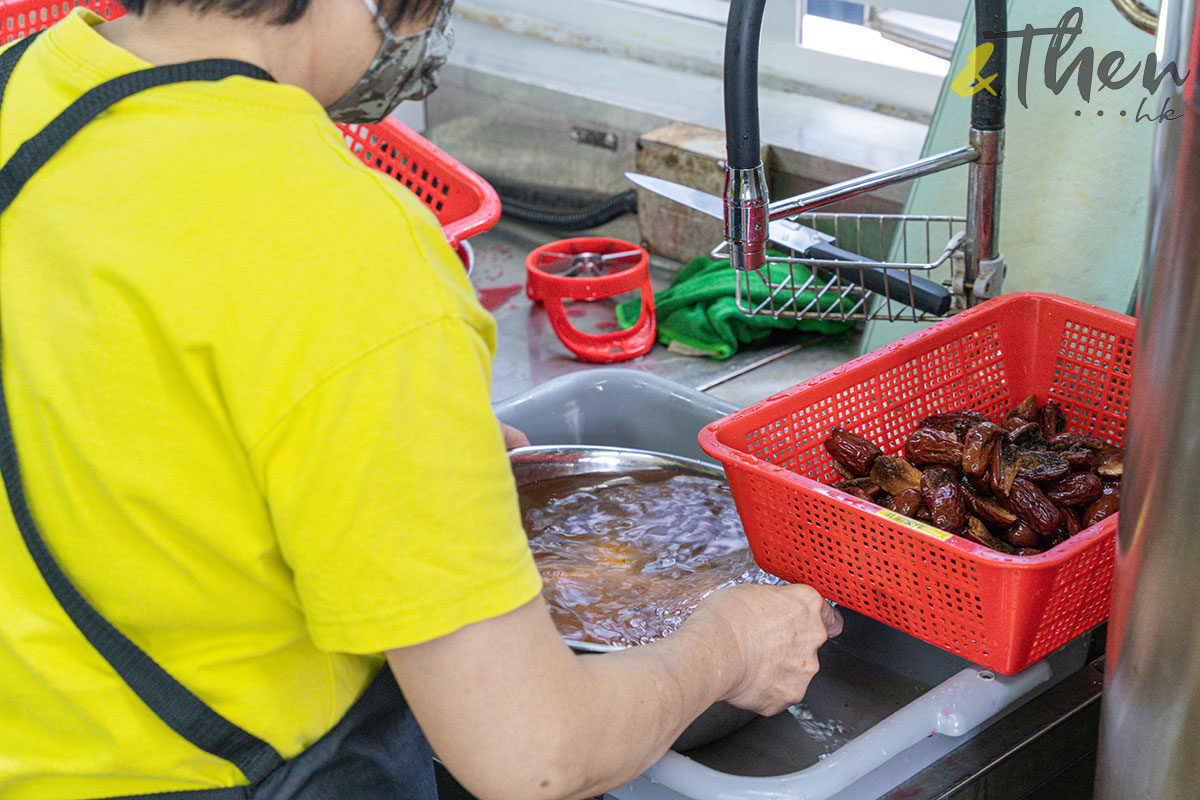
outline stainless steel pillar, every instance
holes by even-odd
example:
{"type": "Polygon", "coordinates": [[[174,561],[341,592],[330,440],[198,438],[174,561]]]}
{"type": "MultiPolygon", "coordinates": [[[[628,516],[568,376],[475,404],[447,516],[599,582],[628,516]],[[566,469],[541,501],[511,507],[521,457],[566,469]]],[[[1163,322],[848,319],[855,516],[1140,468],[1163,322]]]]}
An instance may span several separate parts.
{"type": "Polygon", "coordinates": [[[1200,797],[1200,75],[1195,52],[1200,40],[1193,29],[1200,0],[1165,0],[1160,16],[1158,46],[1160,65],[1169,60],[1193,72],[1182,88],[1164,79],[1157,105],[1167,98],[1183,117],[1158,123],[1148,243],[1142,277],[1138,336],[1130,400],[1114,594],[1108,637],[1108,658],[1102,709],[1096,795],[1101,800],[1193,800],[1200,797]]]}

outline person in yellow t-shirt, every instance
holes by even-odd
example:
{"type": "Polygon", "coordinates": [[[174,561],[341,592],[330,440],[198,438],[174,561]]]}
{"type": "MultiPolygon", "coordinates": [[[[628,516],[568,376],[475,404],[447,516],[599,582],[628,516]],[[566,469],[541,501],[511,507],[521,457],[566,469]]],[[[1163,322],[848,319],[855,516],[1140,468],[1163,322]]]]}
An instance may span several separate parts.
{"type": "Polygon", "coordinates": [[[400,101],[429,92],[450,44],[449,3],[437,0],[200,0],[125,0],[132,13],[108,23],[84,9],[0,55],[10,69],[0,105],[0,332],[5,419],[0,420],[0,455],[12,514],[0,517],[0,796],[14,800],[177,794],[181,798],[433,797],[430,744],[456,779],[481,798],[590,796],[630,780],[656,760],[691,720],[716,700],[771,714],[800,699],[817,667],[816,647],[841,628],[837,614],[808,587],[739,587],[714,594],[677,633],[657,645],[577,659],[554,631],[521,525],[504,443],[521,435],[501,428],[487,403],[495,332],[433,218],[419,200],[348,153],[332,121],[377,121],[400,101]],[[79,121],[63,110],[101,84],[126,93],[79,121]],[[22,143],[69,123],[78,130],[41,154],[22,143]]]}

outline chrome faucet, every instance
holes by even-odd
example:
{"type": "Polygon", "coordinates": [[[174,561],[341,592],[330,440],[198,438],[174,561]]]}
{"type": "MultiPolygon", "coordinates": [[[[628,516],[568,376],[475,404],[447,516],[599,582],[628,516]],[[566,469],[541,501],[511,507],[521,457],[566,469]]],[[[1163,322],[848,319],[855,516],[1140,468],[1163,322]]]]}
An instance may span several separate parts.
{"type": "Polygon", "coordinates": [[[760,154],[760,133],[757,90],[759,37],[765,0],[732,0],[726,32],[724,63],[724,85],[727,149],[725,192],[724,238],[728,244],[731,267],[743,271],[760,269],[765,265],[769,202],[765,171],[760,154]]]}
{"type": "Polygon", "coordinates": [[[769,221],[810,211],[879,188],[969,163],[966,231],[961,274],[954,279],[952,289],[965,307],[999,294],[1004,268],[997,239],[1000,183],[1004,135],[1006,40],[1001,34],[1007,30],[1006,0],[975,0],[977,44],[989,43],[993,49],[986,68],[996,74],[972,98],[971,124],[967,146],[771,203],[761,158],[757,84],[759,35],[765,0],[732,0],[725,39],[724,83],[727,156],[725,191],[724,237],[732,267],[743,271],[760,269],[768,260],[765,249],[769,221]]]}

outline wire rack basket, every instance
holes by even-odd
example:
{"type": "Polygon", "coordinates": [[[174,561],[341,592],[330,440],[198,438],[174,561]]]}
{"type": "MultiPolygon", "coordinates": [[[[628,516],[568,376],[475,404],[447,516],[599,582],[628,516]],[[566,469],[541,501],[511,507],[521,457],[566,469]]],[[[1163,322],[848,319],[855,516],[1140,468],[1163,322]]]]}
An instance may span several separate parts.
{"type": "MultiPolygon", "coordinates": [[[[857,253],[863,260],[853,261],[771,255],[764,269],[739,273],[735,294],[738,309],[747,315],[836,321],[901,320],[920,322],[941,319],[964,308],[961,291],[954,291],[954,300],[947,314],[937,315],[913,307],[914,281],[927,280],[953,289],[961,287],[963,272],[963,245],[966,235],[966,216],[912,215],[813,212],[797,216],[796,221],[823,234],[840,248],[857,253]],[[884,291],[871,291],[861,286],[861,269],[885,270],[889,277],[884,291]]],[[[713,255],[721,255],[726,247],[722,244],[713,255]]]]}

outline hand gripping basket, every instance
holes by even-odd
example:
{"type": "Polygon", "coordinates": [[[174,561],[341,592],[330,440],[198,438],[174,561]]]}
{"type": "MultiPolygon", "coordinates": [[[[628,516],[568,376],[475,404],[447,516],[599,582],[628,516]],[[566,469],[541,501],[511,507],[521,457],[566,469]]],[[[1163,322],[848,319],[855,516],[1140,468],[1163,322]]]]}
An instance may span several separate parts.
{"type": "MultiPolygon", "coordinates": [[[[394,178],[409,189],[428,205],[443,228],[447,239],[465,261],[466,251],[459,245],[468,237],[490,229],[500,217],[501,207],[497,194],[486,181],[411,129],[389,118],[377,125],[339,125],[348,146],[365,164],[394,178]]],[[[114,19],[124,14],[124,9],[114,0],[0,0],[0,45],[8,44],[29,34],[48,27],[69,14],[75,6],[86,7],[107,19],[114,19]]]]}
{"type": "Polygon", "coordinates": [[[830,599],[1005,675],[1018,671],[1108,618],[1117,520],[1115,514],[1039,556],[1008,556],[895,514],[824,485],[840,480],[823,445],[832,427],[840,426],[874,441],[887,453],[898,454],[919,420],[928,414],[970,408],[997,418],[1030,393],[1043,403],[1052,398],[1063,407],[1067,429],[1123,446],[1135,326],[1133,318],[1055,296],[1039,294],[1010,294],[987,302],[715,422],[700,431],[699,445],[723,464],[755,558],[768,573],[813,586],[830,599]]]}

